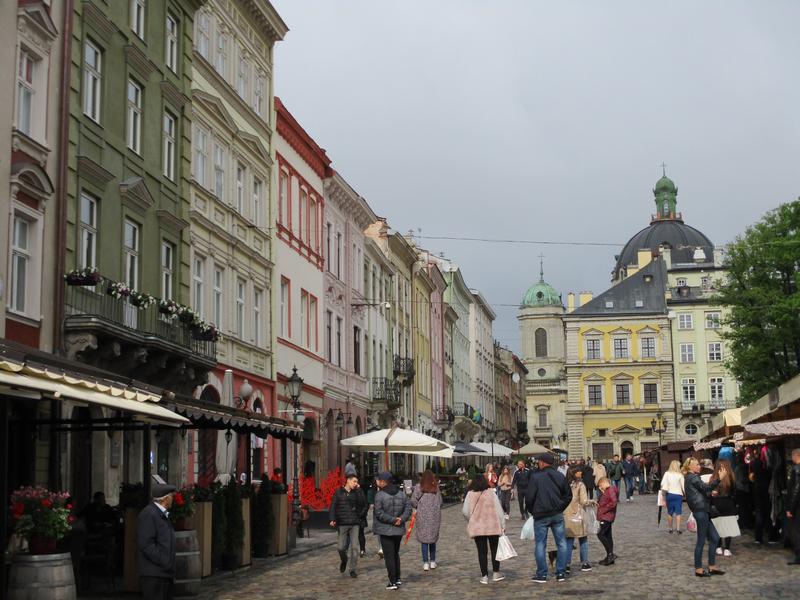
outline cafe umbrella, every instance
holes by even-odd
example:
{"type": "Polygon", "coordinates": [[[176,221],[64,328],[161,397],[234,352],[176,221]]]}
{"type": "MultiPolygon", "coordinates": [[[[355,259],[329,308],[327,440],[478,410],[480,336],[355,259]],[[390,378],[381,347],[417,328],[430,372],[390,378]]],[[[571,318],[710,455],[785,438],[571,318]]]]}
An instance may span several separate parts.
{"type": "Polygon", "coordinates": [[[443,441],[409,429],[403,429],[396,425],[391,428],[378,430],[341,440],[341,445],[347,447],[369,452],[384,452],[387,466],[389,463],[389,453],[413,454],[444,458],[452,458],[454,450],[451,445],[443,441]]]}

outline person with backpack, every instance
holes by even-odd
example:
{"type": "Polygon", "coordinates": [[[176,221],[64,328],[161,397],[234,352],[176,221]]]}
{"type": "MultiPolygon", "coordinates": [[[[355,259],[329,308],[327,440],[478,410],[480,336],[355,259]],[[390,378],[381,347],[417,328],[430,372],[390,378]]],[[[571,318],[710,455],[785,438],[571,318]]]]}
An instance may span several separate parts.
{"type": "Polygon", "coordinates": [[[405,525],[411,516],[412,510],[411,504],[404,491],[394,483],[392,474],[385,470],[376,479],[378,491],[375,496],[373,512],[373,532],[380,537],[380,541],[389,580],[386,590],[397,590],[402,583],[399,552],[402,538],[405,533],[405,525]]]}
{"type": "Polygon", "coordinates": [[[548,576],[548,569],[546,552],[548,531],[552,531],[557,550],[556,571],[556,582],[566,581],[566,565],[568,558],[568,553],[563,512],[572,500],[572,491],[565,477],[553,467],[554,457],[550,452],[537,456],[538,469],[530,477],[526,497],[526,509],[534,518],[536,574],[532,579],[535,583],[546,583],[548,576]]]}

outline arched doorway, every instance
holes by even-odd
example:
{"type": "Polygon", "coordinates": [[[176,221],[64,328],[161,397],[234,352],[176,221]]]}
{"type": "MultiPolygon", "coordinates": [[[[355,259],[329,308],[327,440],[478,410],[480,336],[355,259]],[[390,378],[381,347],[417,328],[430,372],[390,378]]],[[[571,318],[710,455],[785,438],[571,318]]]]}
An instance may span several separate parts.
{"type": "MultiPolygon", "coordinates": [[[[213,482],[217,475],[216,466],[217,442],[219,432],[215,429],[204,428],[199,431],[198,448],[198,483],[203,486],[208,486],[213,482]]],[[[222,400],[219,393],[212,385],[207,385],[203,390],[200,396],[200,400],[211,403],[220,404],[222,400]]]]}
{"type": "Polygon", "coordinates": [[[632,442],[627,440],[620,443],[620,454],[622,459],[624,460],[626,456],[633,455],[634,451],[634,447],[632,442]]]}

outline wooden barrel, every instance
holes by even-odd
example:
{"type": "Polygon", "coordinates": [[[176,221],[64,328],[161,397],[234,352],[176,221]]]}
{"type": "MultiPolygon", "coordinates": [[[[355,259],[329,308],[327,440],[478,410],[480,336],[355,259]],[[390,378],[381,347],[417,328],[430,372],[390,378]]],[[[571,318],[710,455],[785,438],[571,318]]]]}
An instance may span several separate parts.
{"type": "Polygon", "coordinates": [[[198,540],[195,530],[176,531],[176,573],[174,591],[174,596],[197,596],[200,590],[201,574],[201,563],[198,540]]]}
{"type": "Polygon", "coordinates": [[[11,565],[9,580],[9,600],[76,600],[76,591],[72,563],[70,553],[44,555],[26,555],[22,554],[14,555],[11,565]]]}

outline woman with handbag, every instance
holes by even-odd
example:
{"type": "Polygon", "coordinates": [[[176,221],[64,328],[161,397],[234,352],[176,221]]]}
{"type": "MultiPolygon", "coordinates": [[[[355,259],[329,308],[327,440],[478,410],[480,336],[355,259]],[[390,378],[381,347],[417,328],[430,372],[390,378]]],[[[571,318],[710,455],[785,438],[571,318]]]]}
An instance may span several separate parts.
{"type": "Polygon", "coordinates": [[[581,466],[574,466],[568,471],[567,479],[572,491],[572,499],[563,514],[565,523],[566,535],[566,540],[569,547],[566,571],[569,575],[571,568],[571,562],[574,546],[574,540],[578,537],[579,547],[579,553],[581,564],[581,571],[592,571],[589,561],[589,551],[587,522],[585,512],[586,508],[593,505],[582,479],[583,472],[581,466]]]}
{"type": "Polygon", "coordinates": [[[422,475],[420,482],[414,489],[411,498],[411,505],[416,511],[416,515],[414,531],[417,540],[421,545],[423,565],[423,571],[428,571],[437,568],[436,557],[436,552],[441,523],[441,509],[443,501],[438,482],[434,473],[430,470],[426,470],[422,475]]]}
{"type": "Polygon", "coordinates": [[[481,474],[477,474],[472,482],[470,490],[467,494],[462,509],[463,516],[468,520],[467,531],[470,538],[474,539],[478,554],[481,576],[480,583],[485,585],[489,582],[488,571],[487,551],[491,552],[493,575],[492,581],[497,582],[501,581],[505,578],[500,572],[500,562],[496,559],[499,537],[503,534],[505,527],[505,517],[497,495],[491,490],[485,477],[481,474]]]}
{"type": "MultiPolygon", "coordinates": [[[[712,520],[721,517],[735,517],[738,513],[738,508],[735,499],[735,484],[732,467],[729,461],[725,459],[718,460],[713,473],[711,477],[711,481],[720,481],[717,491],[717,495],[711,497],[711,507],[710,516],[712,520]],[[721,475],[722,471],[726,474],[721,475]]],[[[719,546],[716,550],[716,554],[728,557],[732,556],[730,549],[732,537],[721,538],[719,546]]]]}
{"type": "MultiPolygon", "coordinates": [[[[685,478],[685,484],[686,500],[696,522],[697,532],[697,539],[694,553],[695,575],[699,577],[707,577],[715,575],[724,575],[724,571],[719,570],[715,565],[716,549],[719,544],[719,536],[714,525],[710,519],[710,498],[720,484],[720,479],[707,483],[703,482],[700,475],[701,469],[701,463],[693,457],[685,461],[682,468],[685,478]],[[707,539],[710,543],[708,553],[708,570],[704,570],[702,562],[704,546],[707,539]]],[[[727,471],[724,467],[720,467],[718,475],[722,478],[727,476],[727,471]]]]}
{"type": "Polygon", "coordinates": [[[675,519],[675,529],[679,535],[682,533],[681,526],[682,503],[685,495],[685,483],[684,478],[679,461],[673,460],[661,481],[660,492],[666,501],[667,513],[667,521],[669,529],[669,533],[673,534],[673,519],[675,519]]]}

